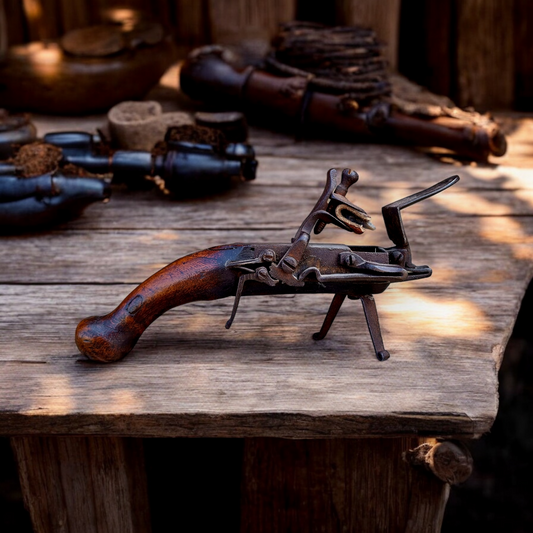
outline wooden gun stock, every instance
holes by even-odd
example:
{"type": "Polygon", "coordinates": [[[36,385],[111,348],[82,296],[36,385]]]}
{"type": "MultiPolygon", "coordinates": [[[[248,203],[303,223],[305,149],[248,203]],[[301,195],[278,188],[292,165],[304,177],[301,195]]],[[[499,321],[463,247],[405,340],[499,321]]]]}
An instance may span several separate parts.
{"type": "Polygon", "coordinates": [[[148,326],[169,309],[197,300],[214,300],[235,294],[238,278],[237,272],[225,268],[226,262],[234,257],[242,247],[237,245],[209,249],[186,256],[170,264],[152,276],[132,291],[114,311],[102,317],[89,317],[80,322],[76,331],[76,344],[81,353],[94,360],[105,362],[119,361],[130,352],[148,326]]]}

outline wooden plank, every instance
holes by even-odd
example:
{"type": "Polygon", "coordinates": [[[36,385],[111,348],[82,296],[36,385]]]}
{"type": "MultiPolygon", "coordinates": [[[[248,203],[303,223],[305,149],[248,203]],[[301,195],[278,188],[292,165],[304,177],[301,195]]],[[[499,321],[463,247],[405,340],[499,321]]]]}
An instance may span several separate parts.
{"type": "MultiPolygon", "coordinates": [[[[135,230],[139,229],[166,230],[210,230],[216,227],[225,230],[271,229],[273,232],[292,228],[294,232],[313,206],[321,191],[324,181],[318,177],[307,186],[290,186],[291,173],[297,181],[301,173],[286,170],[284,181],[282,171],[269,173],[269,177],[255,183],[241,183],[231,190],[207,196],[189,199],[172,199],[164,196],[157,191],[144,192],[115,189],[110,204],[94,204],[87,208],[81,217],[57,228],[63,230],[135,230]],[[268,184],[269,179],[274,182],[285,184],[273,186],[268,184]],[[276,205],[275,216],[270,205],[276,205]]],[[[406,209],[406,216],[430,213],[434,216],[454,214],[459,216],[470,217],[480,214],[490,216],[530,216],[533,212],[530,191],[522,189],[505,194],[493,183],[494,190],[477,189],[473,192],[466,187],[469,179],[465,178],[459,185],[440,195],[406,209]]],[[[347,197],[363,208],[381,225],[380,214],[382,206],[422,189],[451,174],[446,172],[416,188],[404,181],[396,185],[381,181],[380,187],[356,187],[347,197]]],[[[529,172],[525,171],[509,177],[501,176],[502,183],[517,184],[528,179],[529,172]]],[[[483,187],[488,186],[482,178],[477,181],[483,187]]],[[[232,233],[231,239],[239,238],[238,233],[232,233]]]]}
{"type": "Polygon", "coordinates": [[[435,533],[440,531],[448,490],[443,482],[421,470],[413,468],[402,460],[402,453],[422,443],[423,439],[359,439],[313,440],[246,439],[245,446],[242,492],[241,532],[300,531],[356,531],[362,533],[381,531],[401,531],[435,533]],[[415,493],[417,506],[410,507],[415,493]]]}
{"type": "Polygon", "coordinates": [[[5,9],[4,0],[0,0],[0,63],[4,60],[5,55],[7,51],[9,41],[8,40],[8,31],[6,15],[5,9]]]}
{"type": "Polygon", "coordinates": [[[23,43],[25,40],[26,35],[24,19],[23,4],[18,0],[1,0],[5,11],[5,17],[10,23],[6,25],[7,37],[7,44],[12,45],[23,43]]]}
{"type": "Polygon", "coordinates": [[[277,31],[280,23],[291,21],[295,18],[297,0],[208,0],[209,20],[210,37],[214,43],[236,47],[240,51],[255,59],[263,57],[270,47],[270,41],[277,31]]]}
{"type": "Polygon", "coordinates": [[[530,30],[533,19],[533,7],[528,0],[513,0],[514,12],[514,55],[515,77],[515,109],[527,110],[531,111],[533,108],[533,64],[529,51],[533,45],[533,38],[530,30]]]}
{"type": "MultiPolygon", "coordinates": [[[[59,4],[57,12],[60,16],[62,33],[66,33],[72,30],[89,26],[92,22],[91,17],[91,9],[90,2],[83,0],[77,0],[73,1],[69,0],[59,0],[59,4]]],[[[52,13],[48,13],[49,18],[53,19],[52,13]]]]}
{"type": "MultiPolygon", "coordinates": [[[[515,117],[501,114],[496,117],[504,124],[509,136],[509,154],[503,158],[490,158],[490,165],[464,164],[450,159],[448,165],[411,147],[380,144],[335,142],[317,139],[295,140],[294,135],[254,127],[250,128],[249,142],[253,145],[259,162],[258,181],[264,181],[275,171],[280,175],[285,169],[292,172],[286,179],[292,184],[297,177],[299,183],[313,182],[322,184],[327,170],[332,167],[353,168],[359,172],[361,179],[356,188],[363,186],[368,180],[391,181],[397,184],[418,184],[423,187],[437,180],[455,173],[471,177],[475,186],[506,187],[506,182],[522,174],[520,166],[528,167],[526,145],[533,129],[531,117],[515,117]]],[[[32,119],[36,126],[38,135],[43,136],[46,132],[69,131],[88,131],[92,133],[106,128],[106,115],[94,115],[84,118],[81,123],[76,117],[54,117],[43,115],[34,115],[32,119]]],[[[165,111],[182,110],[184,105],[191,104],[176,95],[175,101],[165,100],[165,111]]],[[[178,77],[176,69],[172,67],[164,78],[174,84],[178,77]]],[[[531,180],[521,179],[521,186],[531,186],[531,180]]],[[[507,187],[512,188],[517,186],[511,182],[507,187]]],[[[190,112],[195,108],[185,108],[190,112]]],[[[154,91],[155,96],[162,95],[154,91]]]]}
{"type": "MultiPolygon", "coordinates": [[[[250,131],[250,143],[254,146],[259,162],[258,176],[256,182],[244,184],[245,187],[261,184],[322,187],[325,179],[325,173],[330,168],[352,168],[358,171],[360,178],[353,195],[362,187],[388,187],[392,184],[399,189],[422,188],[453,174],[458,174],[463,178],[459,187],[495,189],[531,189],[532,183],[530,169],[531,165],[529,141],[533,132],[533,119],[526,115],[500,114],[496,116],[508,134],[508,152],[503,158],[492,158],[489,165],[463,164],[456,161],[452,164],[445,164],[409,147],[361,143],[347,143],[308,139],[296,142],[294,136],[254,127],[250,131]]],[[[49,131],[93,131],[107,127],[105,115],[96,115],[84,118],[83,123],[72,117],[54,117],[35,115],[33,119],[40,137],[49,131]]],[[[168,79],[177,80],[177,73],[170,69],[168,79]]],[[[177,108],[176,103],[169,102],[169,111],[177,108]]]]}
{"type": "Polygon", "coordinates": [[[106,312],[130,290],[128,286],[46,287],[3,286],[11,294],[2,327],[2,363],[0,433],[54,432],[166,436],[354,436],[410,433],[475,435],[488,430],[496,411],[496,365],[513,322],[508,310],[520,296],[475,288],[477,302],[469,302],[454,291],[393,290],[377,297],[386,345],[393,356],[386,364],[376,361],[360,307],[356,302],[343,308],[328,338],[319,345],[311,340],[328,306],[328,297],[307,296],[245,299],[232,331],[223,329],[232,301],[201,302],[167,313],[149,328],[130,357],[116,365],[100,365],[83,362],[72,341],[76,322],[86,314],[106,312]],[[24,383],[25,396],[20,396],[20,383],[24,383]]]}
{"type": "Polygon", "coordinates": [[[138,439],[70,437],[16,437],[11,439],[19,468],[19,475],[25,503],[30,513],[35,533],[145,533],[151,531],[142,446],[142,441],[138,439]]]}
{"type": "Polygon", "coordinates": [[[438,2],[428,2],[424,0],[412,0],[401,3],[401,34],[399,46],[399,72],[414,82],[427,88],[437,94],[453,97],[453,72],[455,61],[454,53],[455,41],[453,30],[455,23],[453,16],[453,2],[449,0],[438,2]]]}
{"type": "Polygon", "coordinates": [[[513,38],[514,32],[513,5],[505,0],[463,0],[455,2],[457,21],[457,61],[456,59],[458,92],[456,101],[459,106],[473,106],[479,109],[496,108],[494,109],[511,108],[514,101],[514,47],[513,38]]]}
{"type": "MultiPolygon", "coordinates": [[[[116,190],[111,203],[91,206],[81,219],[47,233],[3,238],[5,250],[0,276],[0,293],[8,303],[0,320],[0,364],[4,370],[0,385],[0,431],[10,434],[37,432],[147,436],[207,436],[348,437],[418,434],[475,436],[489,429],[497,409],[497,369],[527,283],[532,276],[531,169],[514,167],[510,156],[505,166],[463,167],[444,166],[416,152],[394,147],[321,142],[295,143],[290,137],[253,129],[252,137],[261,155],[258,180],[203,199],[172,201],[155,195],[116,190]],[[355,245],[386,242],[379,215],[380,207],[458,171],[464,179],[455,188],[407,210],[405,219],[416,263],[429,263],[436,272],[431,279],[393,287],[377,298],[386,345],[393,355],[387,363],[376,362],[360,305],[346,304],[326,341],[315,343],[309,337],[319,326],[328,305],[328,296],[309,296],[244,299],[232,331],[222,329],[233,301],[199,302],[166,313],[147,331],[132,354],[122,363],[107,366],[88,363],[79,356],[73,342],[74,327],[84,315],[108,313],[141,280],[167,262],[185,254],[220,243],[240,241],[287,241],[315,201],[323,186],[325,170],[334,166],[352,166],[351,161],[362,164],[361,180],[349,197],[374,215],[379,230],[351,240],[355,245]],[[19,384],[24,382],[27,394],[21,399],[19,384]]],[[[319,241],[345,242],[350,236],[341,230],[325,232],[319,241]]],[[[92,117],[80,126],[96,125],[103,117],[92,117]]],[[[67,130],[68,120],[61,120],[54,127],[67,130]]],[[[41,127],[51,123],[43,117],[41,127]]]]}
{"type": "Polygon", "coordinates": [[[180,57],[185,57],[188,52],[193,48],[204,44],[209,41],[208,28],[208,14],[205,8],[205,3],[194,0],[178,0],[174,3],[175,15],[174,20],[169,21],[175,26],[177,43],[180,45],[180,57]]]}
{"type": "Polygon", "coordinates": [[[370,0],[337,0],[336,3],[337,18],[339,23],[345,25],[357,25],[373,29],[380,40],[386,44],[384,55],[387,60],[392,71],[396,71],[398,63],[398,51],[400,23],[400,0],[389,0],[377,2],[370,0]]]}
{"type": "MultiPolygon", "coordinates": [[[[82,229],[56,230],[41,234],[4,237],[2,242],[4,253],[0,261],[0,283],[17,284],[105,284],[140,283],[167,264],[183,256],[209,247],[237,242],[289,242],[295,232],[294,228],[263,229],[259,228],[226,230],[218,229],[93,230],[89,232],[82,229]]],[[[469,283],[485,283],[516,282],[528,279],[533,257],[533,228],[529,217],[464,217],[451,219],[447,214],[425,219],[424,215],[406,214],[404,221],[411,245],[415,263],[431,265],[434,271],[432,278],[417,285],[426,287],[441,284],[452,287],[460,277],[464,287],[469,283]],[[465,240],[477,243],[459,256],[456,252],[465,240]]],[[[314,238],[314,242],[391,246],[382,221],[377,217],[373,220],[378,229],[359,236],[351,235],[339,229],[328,229],[314,238]]]]}

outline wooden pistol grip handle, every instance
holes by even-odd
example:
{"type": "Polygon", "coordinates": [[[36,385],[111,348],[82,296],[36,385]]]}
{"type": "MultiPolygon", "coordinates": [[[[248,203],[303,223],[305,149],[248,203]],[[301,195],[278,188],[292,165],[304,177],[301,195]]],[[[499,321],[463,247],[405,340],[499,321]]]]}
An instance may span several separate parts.
{"type": "Polygon", "coordinates": [[[235,294],[238,278],[236,272],[225,267],[226,261],[233,258],[242,246],[227,246],[202,251],[182,258],[170,264],[156,273],[131,292],[115,310],[103,317],[90,317],[83,320],[78,325],[75,338],[77,346],[81,353],[94,360],[105,362],[119,361],[131,351],[142,334],[150,324],[169,309],[197,300],[212,300],[226,297],[235,294]]]}

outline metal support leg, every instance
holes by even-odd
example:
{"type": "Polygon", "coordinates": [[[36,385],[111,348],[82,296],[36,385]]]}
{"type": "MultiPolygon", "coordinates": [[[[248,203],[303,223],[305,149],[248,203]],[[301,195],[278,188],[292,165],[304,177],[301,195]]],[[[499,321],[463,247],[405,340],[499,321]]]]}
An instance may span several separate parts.
{"type": "Polygon", "coordinates": [[[381,361],[387,360],[390,356],[389,352],[385,349],[382,338],[377,310],[374,298],[372,295],[360,296],[368,327],[375,351],[377,359],[381,361]]]}
{"type": "Polygon", "coordinates": [[[336,316],[346,297],[346,294],[335,294],[320,331],[313,334],[312,338],[315,340],[320,340],[324,339],[328,332],[336,316]]]}

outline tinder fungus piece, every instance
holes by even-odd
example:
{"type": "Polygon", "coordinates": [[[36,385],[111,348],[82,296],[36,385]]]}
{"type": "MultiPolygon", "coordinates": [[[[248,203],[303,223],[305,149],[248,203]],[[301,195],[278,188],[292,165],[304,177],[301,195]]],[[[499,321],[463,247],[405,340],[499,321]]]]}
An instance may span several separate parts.
{"type": "Polygon", "coordinates": [[[169,127],[166,137],[166,141],[183,142],[187,142],[195,144],[208,144],[213,146],[217,152],[223,152],[227,144],[226,138],[222,132],[217,129],[193,125],[169,127]]]}
{"type": "Polygon", "coordinates": [[[132,101],[125,101],[113,107],[108,114],[109,128],[114,143],[120,148],[124,149],[150,151],[158,141],[163,140],[168,127],[194,123],[192,119],[188,113],[181,112],[163,113],[161,105],[157,102],[153,101],[138,102],[132,101]]]}
{"type": "Polygon", "coordinates": [[[62,149],[53,145],[41,142],[35,142],[22,146],[14,157],[9,161],[19,168],[21,177],[32,177],[55,171],[59,166],[62,156],[62,149]]]}

